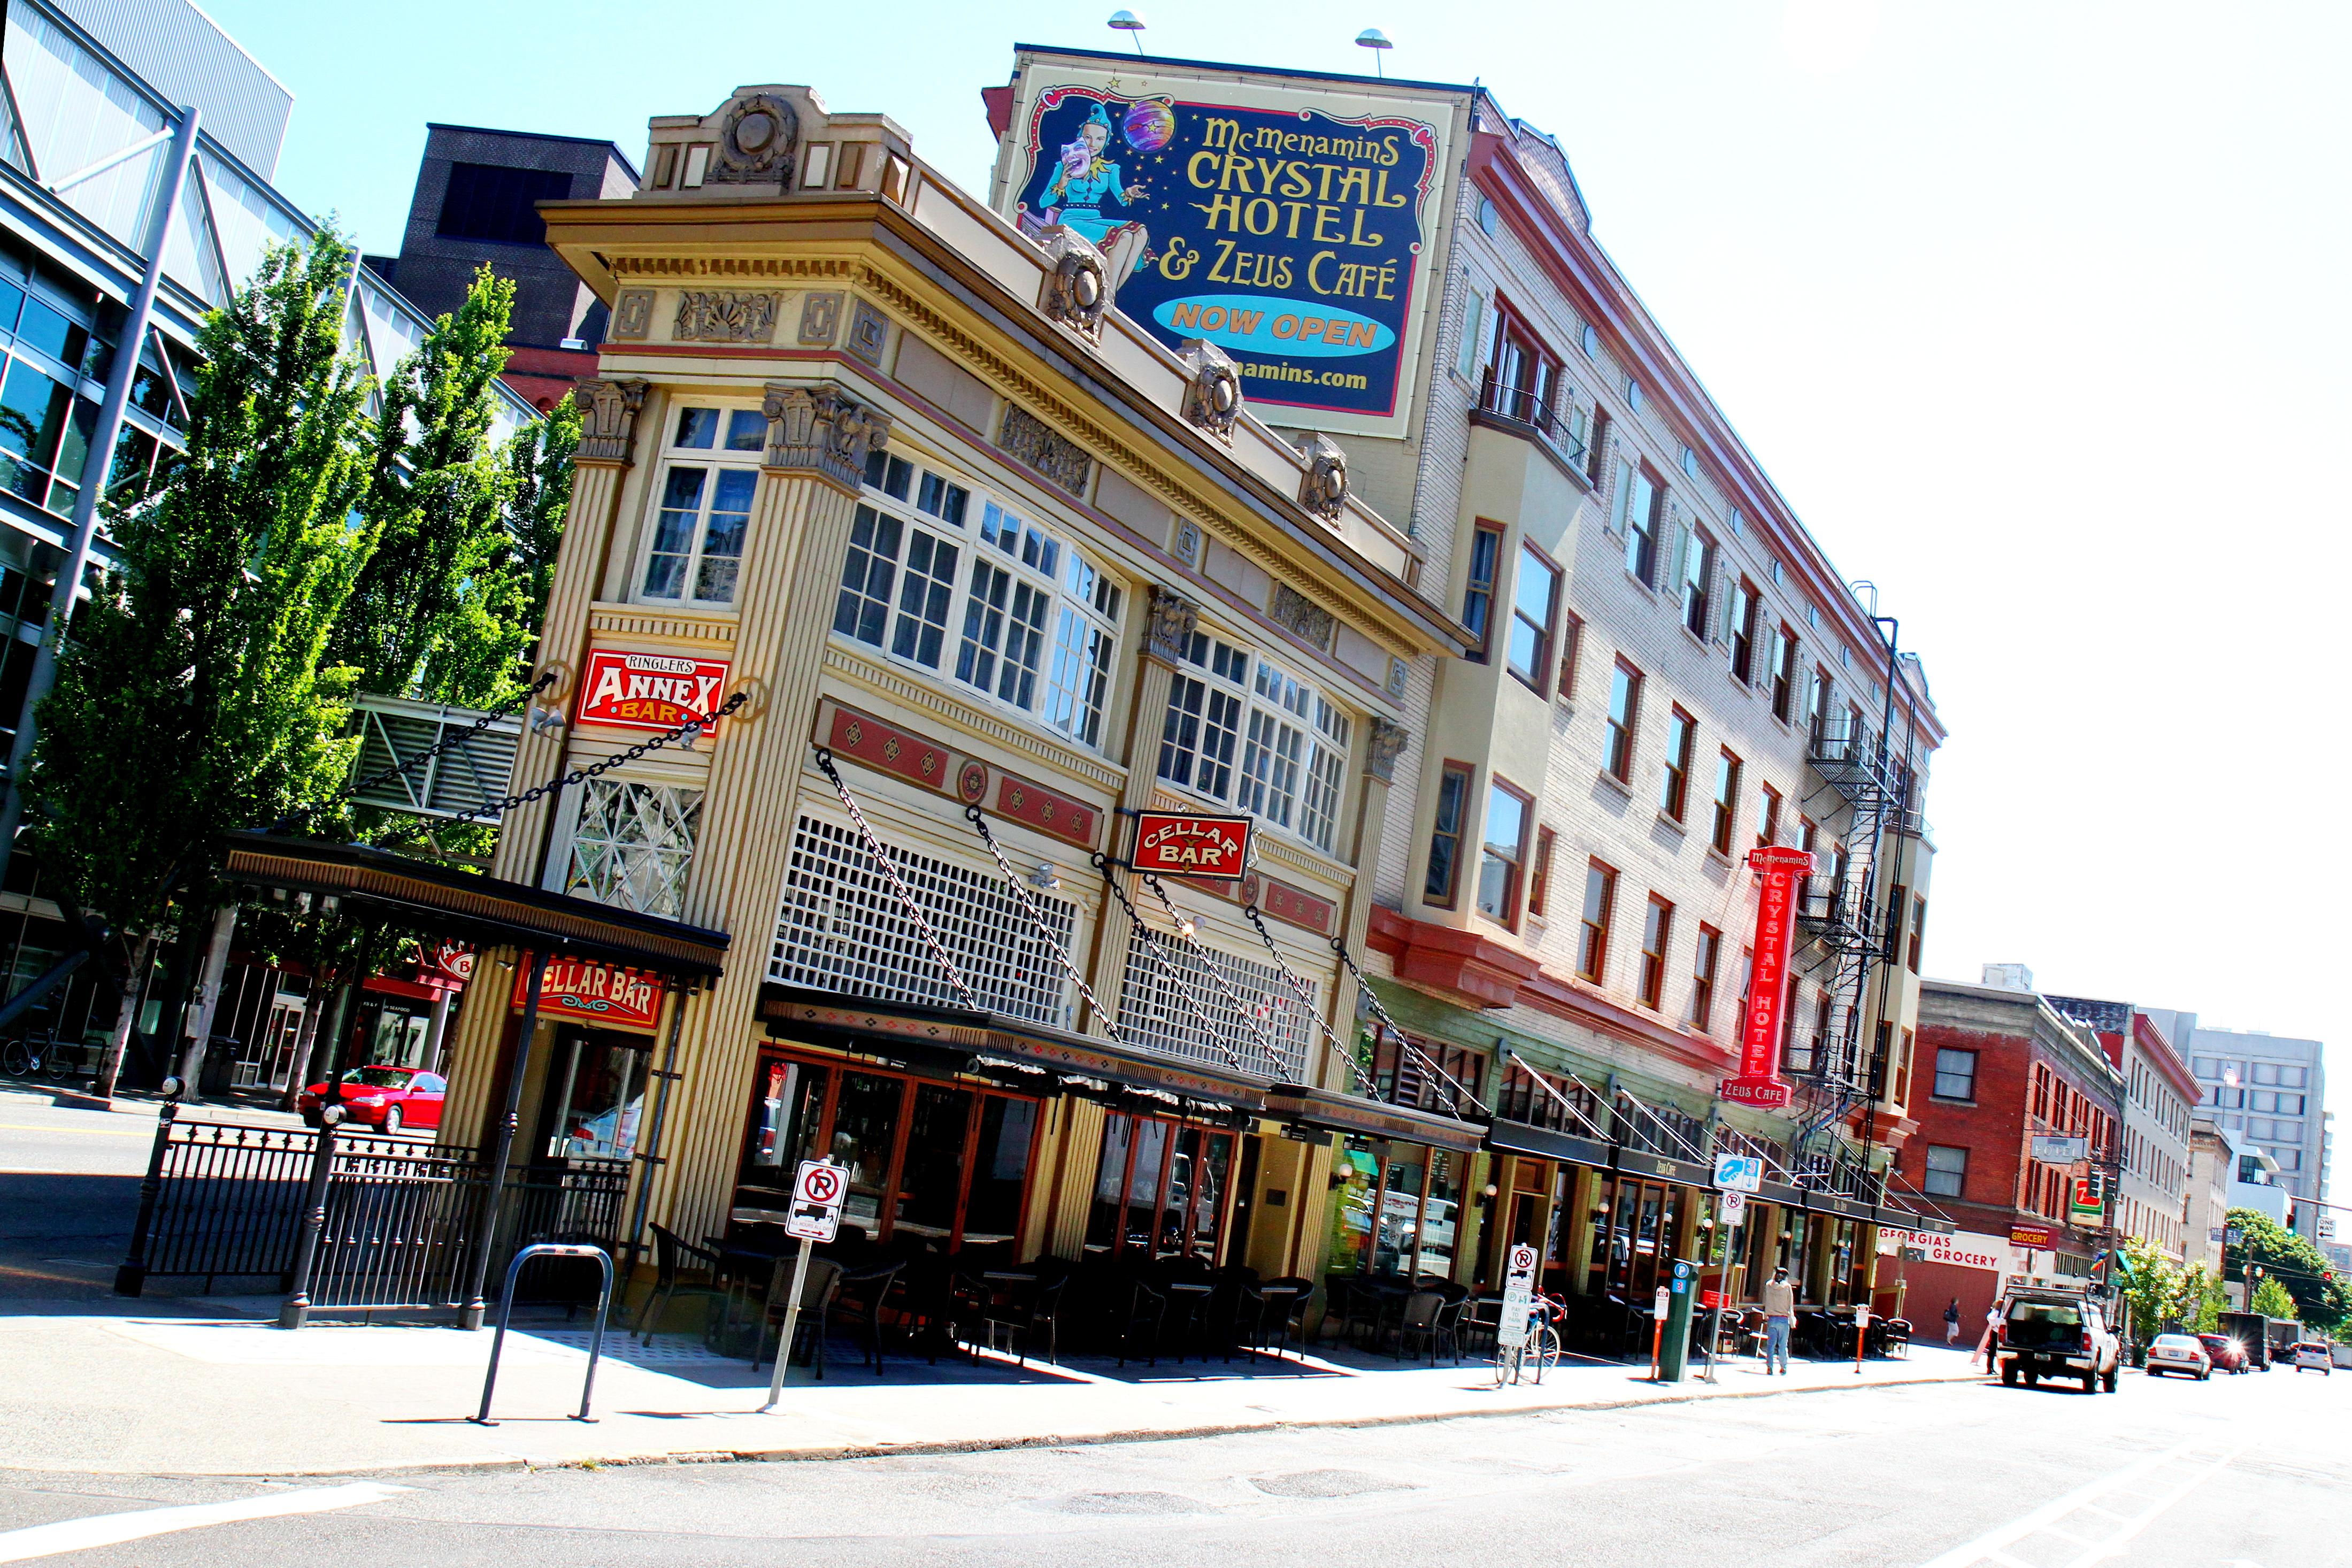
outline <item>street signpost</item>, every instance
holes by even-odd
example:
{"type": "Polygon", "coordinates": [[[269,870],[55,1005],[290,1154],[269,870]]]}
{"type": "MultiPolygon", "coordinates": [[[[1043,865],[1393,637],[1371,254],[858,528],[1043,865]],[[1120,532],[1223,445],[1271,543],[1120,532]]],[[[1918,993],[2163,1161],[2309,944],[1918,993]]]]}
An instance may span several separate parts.
{"type": "MultiPolygon", "coordinates": [[[[786,1233],[800,1241],[767,1400],[759,1409],[764,1413],[778,1404],[791,1358],[802,1296],[814,1244],[834,1240],[847,1192],[847,1170],[829,1160],[801,1162],[785,1225],[786,1233]]],[[[755,1337],[762,1328],[755,1324],[755,1337]]]]}
{"type": "Polygon", "coordinates": [[[1519,1349],[1527,1343],[1530,1324],[1533,1281],[1538,1263],[1536,1248],[1525,1243],[1515,1244],[1507,1254],[1505,1283],[1496,1339],[1499,1349],[1519,1349]]]}
{"type": "Polygon", "coordinates": [[[1715,1158],[1714,1186],[1727,1194],[1749,1194],[1760,1191],[1763,1173],[1763,1163],[1760,1157],[1722,1152],[1715,1158]]]}
{"type": "Polygon", "coordinates": [[[1857,1339],[1855,1374],[1859,1377],[1863,1372],[1866,1341],[1866,1331],[1870,1318],[1870,1310],[1867,1303],[1857,1303],[1854,1312],[1857,1339]]]}

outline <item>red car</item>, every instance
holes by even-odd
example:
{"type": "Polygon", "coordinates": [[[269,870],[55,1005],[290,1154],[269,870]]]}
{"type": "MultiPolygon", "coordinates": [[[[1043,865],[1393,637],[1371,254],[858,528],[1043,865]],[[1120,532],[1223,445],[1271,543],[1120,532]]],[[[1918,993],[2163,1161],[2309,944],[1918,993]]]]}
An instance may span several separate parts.
{"type": "Polygon", "coordinates": [[[2244,1346],[2238,1341],[2227,1335],[2217,1333],[2202,1333],[2196,1336],[2209,1355],[2212,1371],[2242,1373],[2251,1370],[2244,1346]]]}
{"type": "MultiPolygon", "coordinates": [[[[430,1129],[439,1125],[446,1094],[446,1080],[437,1075],[409,1068],[373,1066],[354,1069],[343,1075],[341,1101],[348,1121],[381,1127],[388,1133],[406,1128],[430,1129]]],[[[321,1105],[330,1100],[330,1085],[322,1083],[305,1089],[297,1104],[305,1123],[319,1126],[321,1105]]]]}

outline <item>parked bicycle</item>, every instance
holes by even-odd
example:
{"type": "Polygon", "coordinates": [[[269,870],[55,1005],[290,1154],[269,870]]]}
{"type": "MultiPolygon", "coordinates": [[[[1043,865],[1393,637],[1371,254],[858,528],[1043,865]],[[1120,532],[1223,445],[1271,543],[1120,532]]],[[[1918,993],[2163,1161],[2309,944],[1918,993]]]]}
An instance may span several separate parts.
{"type": "Polygon", "coordinates": [[[53,1032],[43,1030],[7,1040],[0,1048],[0,1075],[26,1079],[51,1077],[63,1081],[81,1075],[83,1052],[79,1045],[59,1040],[53,1032]]]}
{"type": "Polygon", "coordinates": [[[1558,1365],[1563,1350],[1557,1325],[1565,1318],[1566,1307],[1559,1299],[1537,1290],[1530,1295],[1528,1324],[1524,1342],[1517,1346],[1506,1346],[1497,1342],[1495,1364],[1497,1387],[1528,1381],[1540,1386],[1546,1373],[1558,1365]]]}

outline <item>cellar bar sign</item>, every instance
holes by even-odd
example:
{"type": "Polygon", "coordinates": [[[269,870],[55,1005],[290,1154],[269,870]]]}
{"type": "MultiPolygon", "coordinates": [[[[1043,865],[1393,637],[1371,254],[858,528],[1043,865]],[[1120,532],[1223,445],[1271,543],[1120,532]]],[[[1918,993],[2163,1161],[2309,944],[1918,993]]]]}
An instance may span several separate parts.
{"type": "Polygon", "coordinates": [[[1157,811],[1139,812],[1134,865],[1136,871],[1220,879],[1240,879],[1245,873],[1252,821],[1248,817],[1157,811]]]}

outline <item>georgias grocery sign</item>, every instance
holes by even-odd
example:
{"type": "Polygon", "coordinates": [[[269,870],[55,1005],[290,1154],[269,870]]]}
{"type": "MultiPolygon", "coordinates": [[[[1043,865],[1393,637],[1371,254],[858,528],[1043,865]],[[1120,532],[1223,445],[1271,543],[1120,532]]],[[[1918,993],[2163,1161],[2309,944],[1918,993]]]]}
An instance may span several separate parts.
{"type": "Polygon", "coordinates": [[[697,717],[711,713],[722,702],[730,667],[726,661],[600,648],[591,651],[582,682],[578,721],[653,731],[669,731],[697,717]]]}
{"type": "Polygon", "coordinates": [[[1247,817],[1147,811],[1138,814],[1134,864],[1136,871],[1200,878],[1238,879],[1245,874],[1251,821],[1247,817]]]}

